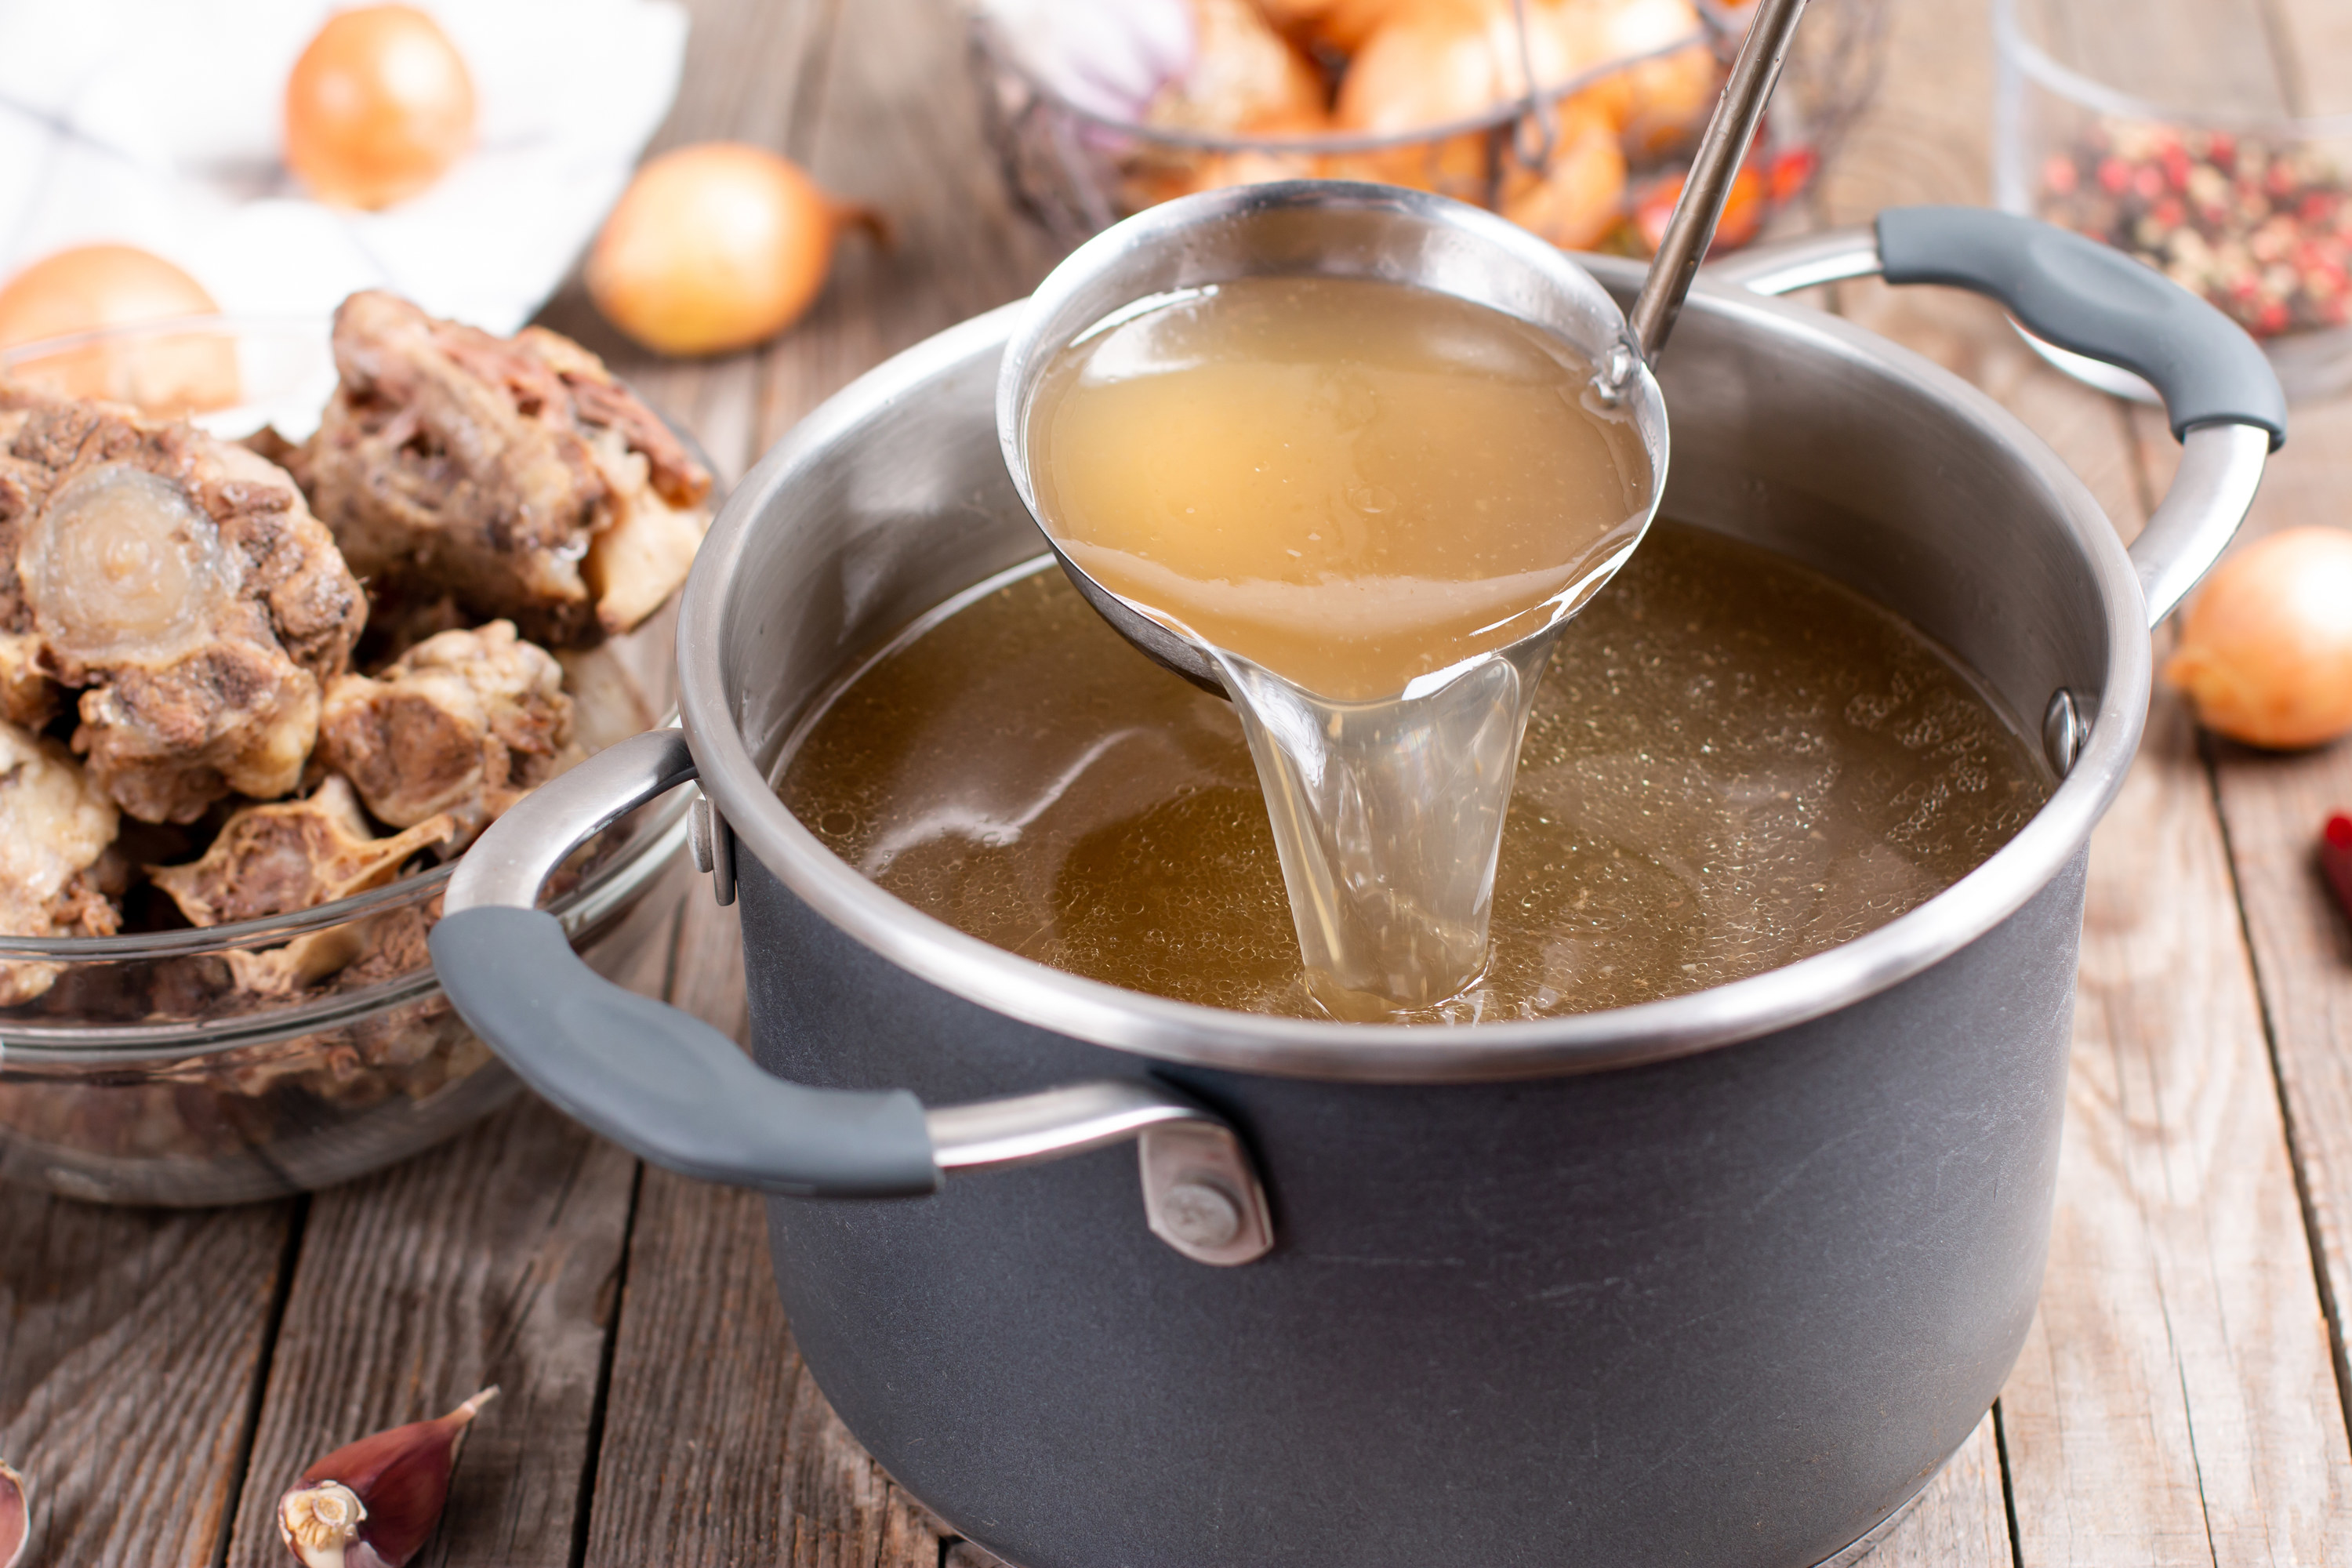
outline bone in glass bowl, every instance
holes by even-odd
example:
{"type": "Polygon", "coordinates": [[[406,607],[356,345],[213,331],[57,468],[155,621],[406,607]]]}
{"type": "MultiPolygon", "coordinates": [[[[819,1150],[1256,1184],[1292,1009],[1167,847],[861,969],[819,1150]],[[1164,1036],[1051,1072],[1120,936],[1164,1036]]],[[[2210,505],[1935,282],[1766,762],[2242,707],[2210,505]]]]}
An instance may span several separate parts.
{"type": "MultiPolygon", "coordinates": [[[[41,966],[40,994],[0,1011],[0,1180],[94,1202],[195,1206],[255,1200],[333,1184],[400,1160],[446,1138],[511,1099],[520,1084],[451,1011],[426,962],[421,940],[457,860],[336,901],[282,917],[105,937],[0,937],[0,967],[41,966]],[[268,952],[299,940],[373,942],[394,959],[277,997],[225,984],[235,955],[268,952]],[[404,927],[415,935],[413,964],[385,938],[404,927]]],[[[205,318],[110,331],[0,351],[0,378],[53,394],[107,396],[159,416],[184,415],[210,434],[236,440],[268,423],[292,439],[305,436],[336,382],[325,321],[205,318]]],[[[601,973],[618,979],[660,939],[684,882],[685,801],[660,802],[600,835],[546,900],[580,955],[601,973]]],[[[566,678],[577,695],[593,678],[604,700],[574,700],[582,741],[592,750],[673,709],[675,605],[592,652],[566,678]]]]}

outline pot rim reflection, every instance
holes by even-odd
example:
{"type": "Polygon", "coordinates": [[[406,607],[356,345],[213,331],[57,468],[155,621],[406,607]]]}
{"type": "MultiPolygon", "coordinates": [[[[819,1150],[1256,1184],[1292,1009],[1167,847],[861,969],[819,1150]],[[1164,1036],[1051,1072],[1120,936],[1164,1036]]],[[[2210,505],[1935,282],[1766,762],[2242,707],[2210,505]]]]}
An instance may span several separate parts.
{"type": "MultiPolygon", "coordinates": [[[[1917,974],[2013,913],[2080,851],[2121,784],[2145,723],[2152,663],[2145,599],[2131,559],[2087,487],[2017,417],[1960,377],[1839,317],[1702,281],[1691,311],[1753,324],[1762,338],[1789,338],[1851,366],[1858,382],[1895,377],[2014,459],[2044,497],[2093,582],[2102,610],[2105,678],[2080,754],[2039,814],[1982,865],[1916,909],[1845,944],[1775,971],[1682,996],[1569,1017],[1445,1026],[1344,1023],[1270,1017],[1167,1000],[1069,974],[971,938],[886,892],[829,850],[772,792],[780,746],[805,707],[762,726],[758,757],[741,730],[751,712],[723,629],[730,617],[757,620],[757,607],[731,603],[740,585],[757,579],[745,557],[825,454],[919,386],[956,370],[993,389],[995,362],[1020,319],[1020,302],[967,322],[898,355],[806,421],[738,485],[716,521],[687,587],[679,631],[683,723],[705,789],[738,839],[798,898],[870,950],[944,990],[1037,1026],[1160,1060],[1263,1074],[1367,1081],[1460,1081],[1596,1071],[1696,1053],[1816,1018],[1917,974]]],[[[1580,261],[1627,294],[1639,283],[1639,264],[1594,256],[1580,261]]]]}

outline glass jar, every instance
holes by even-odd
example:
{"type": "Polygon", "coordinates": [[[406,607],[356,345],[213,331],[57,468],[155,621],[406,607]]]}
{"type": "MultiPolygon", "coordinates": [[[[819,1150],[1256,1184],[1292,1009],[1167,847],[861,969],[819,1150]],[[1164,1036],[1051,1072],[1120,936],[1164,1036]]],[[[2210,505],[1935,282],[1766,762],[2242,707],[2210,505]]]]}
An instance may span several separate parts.
{"type": "MultiPolygon", "coordinates": [[[[2352,116],[2297,113],[2307,87],[2333,79],[2325,63],[2294,58],[2255,0],[2209,0],[2151,6],[2137,0],[1996,0],[1995,197],[2000,206],[2085,234],[2127,252],[2204,297],[2262,342],[2291,400],[2321,397],[2352,385],[2352,116]]],[[[2152,402],[2155,395],[2139,378],[2033,341],[2038,351],[2078,377],[2116,394],[2152,402]]]]}

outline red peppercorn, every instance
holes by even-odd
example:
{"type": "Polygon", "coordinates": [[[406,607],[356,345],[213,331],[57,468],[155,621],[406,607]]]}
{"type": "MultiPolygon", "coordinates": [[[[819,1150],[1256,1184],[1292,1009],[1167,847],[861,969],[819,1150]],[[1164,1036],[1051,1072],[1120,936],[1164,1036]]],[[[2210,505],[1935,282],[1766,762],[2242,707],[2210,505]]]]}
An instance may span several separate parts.
{"type": "Polygon", "coordinates": [[[2102,187],[2111,194],[2122,195],[2132,183],[2133,170],[2121,159],[2111,155],[2102,160],[2097,168],[2097,179],[2102,187]]]}

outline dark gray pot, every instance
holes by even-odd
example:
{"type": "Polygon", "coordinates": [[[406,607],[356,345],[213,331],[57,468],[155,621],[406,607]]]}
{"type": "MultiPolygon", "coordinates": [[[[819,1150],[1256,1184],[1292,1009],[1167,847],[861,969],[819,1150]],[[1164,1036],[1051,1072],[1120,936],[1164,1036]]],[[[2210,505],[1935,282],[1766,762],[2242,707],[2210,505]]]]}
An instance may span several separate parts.
{"type": "MultiPolygon", "coordinates": [[[[1924,907],[1832,952],[1716,990],[1608,1014],[1453,1030],[1267,1020],[1143,997],[1048,970],[964,937],[867,884],[797,825],[766,786],[793,722],[859,658],[915,616],[1042,548],[998,456],[991,393],[1016,307],[961,326],[879,368],[816,413],[737,490],[694,571],[680,648],[686,727],[625,742],[530,797],[466,857],[433,942],[444,984],[468,1021],[546,1096],[653,1160],[770,1191],[780,1284],[807,1362],[853,1431],[912,1493],[971,1538],[1026,1568],[1645,1563],[1804,1568],[1847,1550],[1913,1496],[1984,1415],[2021,1342],[2038,1291],[2052,1204],[2087,838],[2137,748],[2148,688],[2150,615],[2168,609],[2235,530],[2281,416],[2273,400],[2185,420],[2182,478],[2131,559],[2081,484],[2012,417],[1952,375],[1831,317],[1720,288],[1692,296],[1662,374],[1675,446],[1667,513],[1790,553],[1894,607],[1962,655],[2011,711],[2039,718],[2063,784],[2015,841],[1924,907]],[[590,983],[531,899],[567,847],[632,804],[699,774],[705,852],[724,895],[740,887],[757,1062],[660,1005],[590,983]]],[[[2232,339],[2218,369],[2129,311],[2072,332],[2048,298],[2139,289],[2134,264],[1992,214],[1935,216],[2000,263],[1894,264],[1913,231],[1891,214],[1878,239],[1844,236],[1749,261],[1750,279],[1775,289],[1876,268],[1999,288],[2038,331],[2172,378],[2178,412],[2247,371],[2232,339]]],[[[1428,199],[1385,193],[1404,222],[1456,222],[1428,199]]],[[[1622,300],[1638,272],[1596,258],[1590,268],[1622,300]]],[[[1241,212],[1293,188],[1216,198],[1241,212]]]]}

